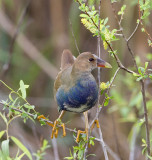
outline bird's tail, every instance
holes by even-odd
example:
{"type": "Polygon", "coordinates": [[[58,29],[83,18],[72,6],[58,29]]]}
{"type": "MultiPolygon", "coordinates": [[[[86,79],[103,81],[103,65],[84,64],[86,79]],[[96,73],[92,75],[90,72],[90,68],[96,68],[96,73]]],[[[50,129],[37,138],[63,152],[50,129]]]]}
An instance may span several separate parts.
{"type": "Polygon", "coordinates": [[[71,52],[70,50],[66,49],[64,50],[63,51],[61,61],[61,70],[63,70],[68,67],[74,64],[74,57],[71,52]]]}

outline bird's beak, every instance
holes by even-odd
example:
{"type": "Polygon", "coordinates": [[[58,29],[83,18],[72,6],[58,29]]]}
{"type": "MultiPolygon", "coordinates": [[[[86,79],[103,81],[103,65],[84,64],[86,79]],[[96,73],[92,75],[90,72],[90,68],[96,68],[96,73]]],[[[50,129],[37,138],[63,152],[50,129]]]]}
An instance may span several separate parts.
{"type": "Polygon", "coordinates": [[[105,61],[99,58],[97,58],[97,66],[100,67],[108,68],[112,68],[112,66],[108,63],[105,61]]]}

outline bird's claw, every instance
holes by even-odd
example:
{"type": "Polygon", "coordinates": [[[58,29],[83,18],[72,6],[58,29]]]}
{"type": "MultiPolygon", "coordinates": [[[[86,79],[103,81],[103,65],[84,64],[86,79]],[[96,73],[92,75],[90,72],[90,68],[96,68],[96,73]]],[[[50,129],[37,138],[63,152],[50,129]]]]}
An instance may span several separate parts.
{"type": "Polygon", "coordinates": [[[78,130],[77,135],[76,142],[78,143],[80,140],[80,135],[81,133],[86,134],[84,133],[89,134],[85,131],[78,130]]]}
{"type": "Polygon", "coordinates": [[[66,135],[65,126],[65,124],[58,120],[58,119],[54,121],[52,132],[51,137],[52,140],[54,135],[56,139],[58,135],[58,129],[60,129],[56,126],[59,125],[63,128],[63,137],[67,136],[66,135]],[[61,125],[61,123],[62,123],[62,124],[61,125]]]}
{"type": "MultiPolygon", "coordinates": [[[[56,120],[55,120],[53,124],[49,122],[45,122],[54,129],[52,129],[52,131],[51,138],[52,140],[54,135],[56,139],[58,136],[58,129],[60,129],[56,126],[59,125],[63,128],[63,137],[67,136],[66,135],[65,126],[65,124],[61,122],[62,121],[58,119],[56,120]]],[[[41,115],[37,117],[38,120],[43,119],[47,120],[45,119],[47,118],[43,115],[41,115]]]]}
{"type": "Polygon", "coordinates": [[[91,132],[95,126],[96,124],[97,128],[100,128],[99,121],[96,119],[93,123],[91,127],[91,132]]]}

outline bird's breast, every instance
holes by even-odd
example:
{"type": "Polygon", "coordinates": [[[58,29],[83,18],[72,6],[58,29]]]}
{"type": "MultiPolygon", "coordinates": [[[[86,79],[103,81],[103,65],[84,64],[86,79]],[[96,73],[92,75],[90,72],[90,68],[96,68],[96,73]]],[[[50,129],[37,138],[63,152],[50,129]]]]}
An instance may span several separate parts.
{"type": "Polygon", "coordinates": [[[98,98],[98,88],[95,79],[91,76],[84,76],[75,81],[74,85],[72,87],[64,86],[64,85],[59,88],[57,92],[56,97],[59,108],[59,110],[65,110],[73,112],[83,112],[88,110],[93,107],[96,103],[98,98]],[[66,89],[68,88],[68,90],[66,89]]]}

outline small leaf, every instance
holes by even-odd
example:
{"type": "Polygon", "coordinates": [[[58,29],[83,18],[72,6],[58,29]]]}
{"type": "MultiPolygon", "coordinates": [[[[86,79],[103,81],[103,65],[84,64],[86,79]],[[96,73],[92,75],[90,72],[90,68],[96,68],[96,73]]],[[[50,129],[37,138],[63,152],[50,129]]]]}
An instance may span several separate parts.
{"type": "Polygon", "coordinates": [[[138,81],[139,81],[144,77],[140,77],[135,80],[138,81]]]}
{"type": "Polygon", "coordinates": [[[140,75],[134,72],[133,75],[133,76],[137,77],[141,76],[140,75]]]}
{"type": "Polygon", "coordinates": [[[145,139],[143,139],[142,137],[142,141],[145,145],[146,143],[145,139]]]}
{"type": "Polygon", "coordinates": [[[12,91],[9,95],[9,99],[13,102],[14,101],[12,97],[12,93],[13,93],[12,91]]]}
{"type": "Polygon", "coordinates": [[[145,62],[145,70],[146,70],[148,66],[148,62],[145,62]]]}
{"type": "Polygon", "coordinates": [[[3,119],[6,124],[7,124],[7,120],[5,116],[5,114],[2,114],[0,111],[0,115],[3,119]]]}
{"type": "Polygon", "coordinates": [[[2,136],[3,136],[5,132],[5,130],[4,130],[0,132],[0,140],[2,136]]]}
{"type": "Polygon", "coordinates": [[[107,106],[109,103],[109,98],[107,98],[104,103],[104,106],[107,106]]]}
{"type": "Polygon", "coordinates": [[[32,156],[28,149],[16,138],[12,136],[11,137],[11,138],[16,145],[25,153],[30,160],[32,160],[32,156]]]}
{"type": "Polygon", "coordinates": [[[20,80],[20,88],[22,96],[22,98],[24,98],[25,100],[26,96],[26,90],[23,80],[20,80]]]}
{"type": "Polygon", "coordinates": [[[104,25],[106,25],[108,21],[108,16],[104,21],[104,25]]]}
{"type": "Polygon", "coordinates": [[[2,151],[6,158],[7,157],[9,156],[9,138],[8,140],[4,140],[1,145],[2,151]]]}
{"type": "Polygon", "coordinates": [[[28,109],[34,109],[35,107],[36,106],[32,105],[25,104],[24,107],[28,109]]]}
{"type": "Polygon", "coordinates": [[[73,157],[65,157],[63,158],[68,160],[75,159],[73,157]]]}

